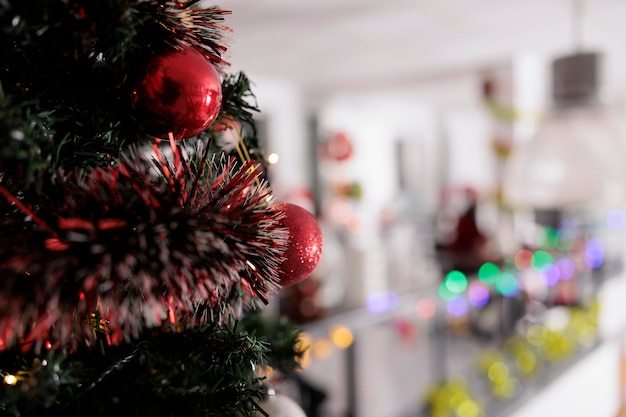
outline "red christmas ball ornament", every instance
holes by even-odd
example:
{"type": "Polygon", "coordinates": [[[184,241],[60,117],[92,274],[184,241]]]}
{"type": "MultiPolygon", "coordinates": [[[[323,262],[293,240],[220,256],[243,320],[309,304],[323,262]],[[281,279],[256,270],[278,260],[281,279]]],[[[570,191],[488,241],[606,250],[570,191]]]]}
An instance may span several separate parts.
{"type": "Polygon", "coordinates": [[[328,153],[330,158],[340,162],[348,160],[352,156],[353,152],[353,146],[351,141],[349,137],[346,133],[342,132],[338,132],[331,136],[328,142],[328,153]]]}
{"type": "Polygon", "coordinates": [[[149,59],[139,77],[131,87],[131,105],[135,118],[146,132],[158,138],[168,139],[170,132],[176,140],[182,140],[196,135],[208,128],[216,119],[221,108],[222,94],[220,77],[214,65],[201,53],[189,46],[155,55],[149,59]]]}
{"type": "Polygon", "coordinates": [[[281,285],[286,286],[292,285],[304,280],[309,276],[316,266],[320,259],[323,245],[323,241],[321,229],[315,217],[308,211],[296,205],[288,203],[279,203],[283,205],[285,216],[282,221],[283,225],[286,226],[289,232],[289,240],[287,249],[285,254],[286,260],[281,264],[279,277],[281,285]]]}
{"type": "Polygon", "coordinates": [[[354,151],[352,142],[347,134],[343,132],[336,132],[331,135],[328,140],[319,147],[318,152],[319,157],[323,159],[339,162],[343,162],[349,160],[352,156],[354,151]]]}

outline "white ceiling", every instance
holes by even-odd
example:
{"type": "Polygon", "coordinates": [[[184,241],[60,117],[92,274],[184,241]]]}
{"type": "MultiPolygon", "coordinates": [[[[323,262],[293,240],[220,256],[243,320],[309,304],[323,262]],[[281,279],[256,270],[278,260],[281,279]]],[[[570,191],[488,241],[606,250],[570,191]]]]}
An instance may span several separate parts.
{"type": "Polygon", "coordinates": [[[296,83],[306,91],[324,94],[332,91],[380,88],[408,85],[469,71],[479,70],[507,59],[521,51],[533,51],[543,54],[561,54],[571,52],[574,46],[574,32],[579,33],[583,49],[602,50],[605,55],[605,81],[621,89],[626,83],[626,0],[497,0],[222,0],[221,6],[234,12],[225,22],[233,29],[229,52],[233,68],[243,70],[255,76],[275,77],[296,83]],[[582,9],[580,24],[572,24],[576,3],[582,9]]]}

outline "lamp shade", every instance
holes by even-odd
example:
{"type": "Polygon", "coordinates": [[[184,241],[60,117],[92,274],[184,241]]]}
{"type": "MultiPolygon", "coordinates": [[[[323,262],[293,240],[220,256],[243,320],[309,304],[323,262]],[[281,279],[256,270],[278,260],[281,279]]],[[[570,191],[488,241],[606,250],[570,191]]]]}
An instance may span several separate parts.
{"type": "Polygon", "coordinates": [[[583,205],[609,206],[623,203],[626,192],[625,152],[619,124],[609,108],[601,106],[576,106],[556,110],[545,119],[533,138],[513,151],[505,167],[503,189],[503,197],[511,206],[519,208],[557,209],[583,205]]]}
{"type": "Polygon", "coordinates": [[[560,57],[552,63],[553,91],[554,108],[541,124],[534,138],[514,149],[505,167],[503,189],[503,198],[515,208],[558,209],[572,208],[576,206],[612,206],[623,203],[626,192],[625,152],[621,125],[611,108],[599,104],[598,96],[601,55],[593,51],[560,57]]]}

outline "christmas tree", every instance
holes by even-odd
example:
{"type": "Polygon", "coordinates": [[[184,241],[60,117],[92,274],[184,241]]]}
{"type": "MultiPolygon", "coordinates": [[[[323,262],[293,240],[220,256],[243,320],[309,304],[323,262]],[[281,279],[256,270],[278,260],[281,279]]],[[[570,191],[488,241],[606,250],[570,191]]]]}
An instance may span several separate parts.
{"type": "Polygon", "coordinates": [[[286,324],[270,322],[257,312],[284,286],[305,279],[321,255],[321,232],[313,216],[295,205],[276,201],[265,175],[264,162],[254,125],[257,103],[245,74],[227,74],[225,35],[231,33],[223,20],[230,12],[195,1],[137,0],[0,0],[0,414],[11,416],[183,416],[253,416],[267,414],[259,405],[265,396],[264,380],[267,369],[293,370],[302,351],[297,344],[298,330],[286,324]]]}

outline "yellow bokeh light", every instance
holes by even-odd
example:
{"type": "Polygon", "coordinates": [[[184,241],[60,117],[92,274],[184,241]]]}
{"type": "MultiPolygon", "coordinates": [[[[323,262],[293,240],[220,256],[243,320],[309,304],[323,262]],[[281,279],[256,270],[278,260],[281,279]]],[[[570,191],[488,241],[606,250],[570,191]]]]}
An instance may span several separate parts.
{"type": "Polygon", "coordinates": [[[297,339],[295,344],[295,348],[299,351],[302,351],[307,350],[311,347],[312,341],[311,336],[304,332],[302,332],[297,339]]]}
{"type": "Polygon", "coordinates": [[[274,376],[275,372],[273,368],[274,367],[268,366],[263,367],[259,367],[258,369],[257,375],[260,377],[265,377],[269,379],[270,379],[274,376]]]}
{"type": "Polygon", "coordinates": [[[538,325],[532,325],[527,332],[527,339],[530,344],[536,346],[541,346],[546,342],[547,334],[545,327],[538,325]]]}
{"type": "Polygon", "coordinates": [[[306,369],[310,365],[311,359],[311,354],[310,349],[312,341],[310,336],[306,333],[302,332],[296,341],[294,348],[299,352],[303,352],[302,356],[296,359],[302,369],[306,369]]]}
{"type": "Polygon", "coordinates": [[[302,370],[306,369],[310,366],[311,362],[311,355],[310,350],[306,350],[303,354],[299,359],[298,362],[302,370]]]}
{"type": "Polygon", "coordinates": [[[280,158],[278,154],[274,153],[272,153],[267,156],[267,162],[271,165],[278,163],[280,158]]]}
{"type": "Polygon", "coordinates": [[[516,360],[516,364],[519,370],[525,375],[530,375],[534,373],[537,369],[537,359],[535,355],[531,352],[519,352],[516,360]]]}
{"type": "Polygon", "coordinates": [[[506,364],[502,362],[496,362],[489,367],[488,372],[488,378],[495,383],[501,383],[506,380],[509,376],[509,370],[506,364]]]}
{"type": "Polygon", "coordinates": [[[469,399],[465,399],[459,406],[456,411],[459,417],[479,417],[480,413],[480,408],[477,403],[469,399]]]}
{"type": "Polygon", "coordinates": [[[11,374],[7,374],[4,378],[4,383],[8,385],[16,385],[18,381],[16,376],[11,374]]]}
{"type": "Polygon", "coordinates": [[[320,359],[326,359],[331,355],[333,347],[331,341],[327,339],[323,338],[324,339],[319,339],[314,342],[311,347],[311,351],[315,358],[320,359]]]}
{"type": "Polygon", "coordinates": [[[495,395],[500,398],[510,398],[514,396],[518,388],[518,385],[516,381],[512,379],[508,379],[500,384],[496,384],[493,388],[495,395]]]}
{"type": "Polygon", "coordinates": [[[330,332],[330,336],[332,341],[337,347],[341,349],[345,349],[352,345],[353,339],[353,334],[351,330],[345,326],[339,325],[333,327],[330,332]]]}

